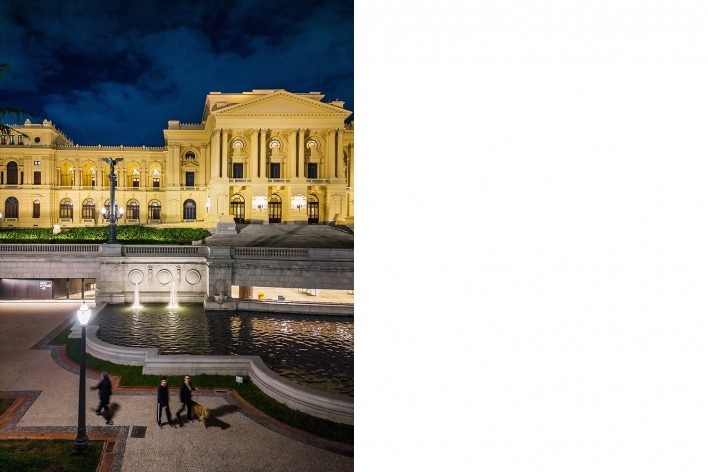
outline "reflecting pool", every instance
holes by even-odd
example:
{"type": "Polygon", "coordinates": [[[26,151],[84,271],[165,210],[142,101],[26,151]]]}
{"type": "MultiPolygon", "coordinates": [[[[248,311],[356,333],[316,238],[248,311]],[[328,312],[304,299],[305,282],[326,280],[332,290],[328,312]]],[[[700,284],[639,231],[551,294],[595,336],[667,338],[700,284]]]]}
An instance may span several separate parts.
{"type": "Polygon", "coordinates": [[[90,322],[100,326],[97,338],[108,343],[129,347],[159,348],[161,354],[230,355],[258,355],[271,370],[295,382],[317,389],[354,396],[354,323],[352,317],[338,316],[319,316],[265,313],[242,313],[215,311],[205,312],[203,304],[181,304],[175,310],[159,303],[146,303],[137,308],[130,305],[107,305],[90,322]]]}

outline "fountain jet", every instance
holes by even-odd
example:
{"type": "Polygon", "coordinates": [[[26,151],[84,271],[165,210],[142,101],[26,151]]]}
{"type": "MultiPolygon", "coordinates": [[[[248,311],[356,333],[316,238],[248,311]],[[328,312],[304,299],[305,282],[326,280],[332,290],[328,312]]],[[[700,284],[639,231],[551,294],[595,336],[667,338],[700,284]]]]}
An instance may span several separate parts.
{"type": "Polygon", "coordinates": [[[175,309],[179,307],[177,293],[177,289],[176,284],[177,283],[173,282],[169,300],[168,309],[175,309]]]}

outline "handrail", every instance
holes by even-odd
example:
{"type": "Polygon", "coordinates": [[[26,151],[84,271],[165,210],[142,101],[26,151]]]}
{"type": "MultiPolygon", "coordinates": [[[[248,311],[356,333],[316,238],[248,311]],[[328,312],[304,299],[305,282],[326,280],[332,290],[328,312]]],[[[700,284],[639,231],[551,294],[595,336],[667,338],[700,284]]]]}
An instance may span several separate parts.
{"type": "Polygon", "coordinates": [[[30,253],[55,253],[59,252],[84,253],[95,253],[100,252],[100,248],[101,244],[24,244],[2,243],[0,246],[0,252],[5,253],[15,252],[30,253]]]}

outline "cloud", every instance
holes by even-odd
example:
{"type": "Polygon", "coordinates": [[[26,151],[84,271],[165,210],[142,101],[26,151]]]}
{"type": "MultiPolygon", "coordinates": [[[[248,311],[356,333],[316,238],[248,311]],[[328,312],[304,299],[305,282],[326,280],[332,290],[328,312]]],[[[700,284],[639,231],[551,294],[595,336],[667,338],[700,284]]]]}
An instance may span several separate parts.
{"type": "Polygon", "coordinates": [[[11,62],[11,68],[1,86],[4,93],[0,101],[36,113],[39,119],[50,119],[78,144],[163,145],[162,131],[171,118],[185,122],[200,122],[205,95],[211,91],[240,92],[260,88],[281,88],[294,92],[321,91],[327,100],[343,99],[348,109],[353,110],[353,2],[310,0],[297,3],[278,1],[215,1],[97,2],[67,1],[41,2],[42,8],[26,9],[14,8],[7,2],[0,6],[0,45],[3,52],[0,62],[11,62]]]}

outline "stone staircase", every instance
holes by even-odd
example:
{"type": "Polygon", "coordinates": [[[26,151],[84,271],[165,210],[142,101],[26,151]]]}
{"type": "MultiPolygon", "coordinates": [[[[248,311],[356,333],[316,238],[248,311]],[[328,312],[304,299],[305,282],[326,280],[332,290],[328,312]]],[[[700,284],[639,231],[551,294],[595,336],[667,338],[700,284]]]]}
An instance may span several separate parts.
{"type": "Polygon", "coordinates": [[[219,223],[214,234],[205,240],[206,245],[226,245],[236,247],[263,247],[286,248],[354,248],[354,234],[351,228],[332,225],[277,224],[247,224],[219,223]]]}

